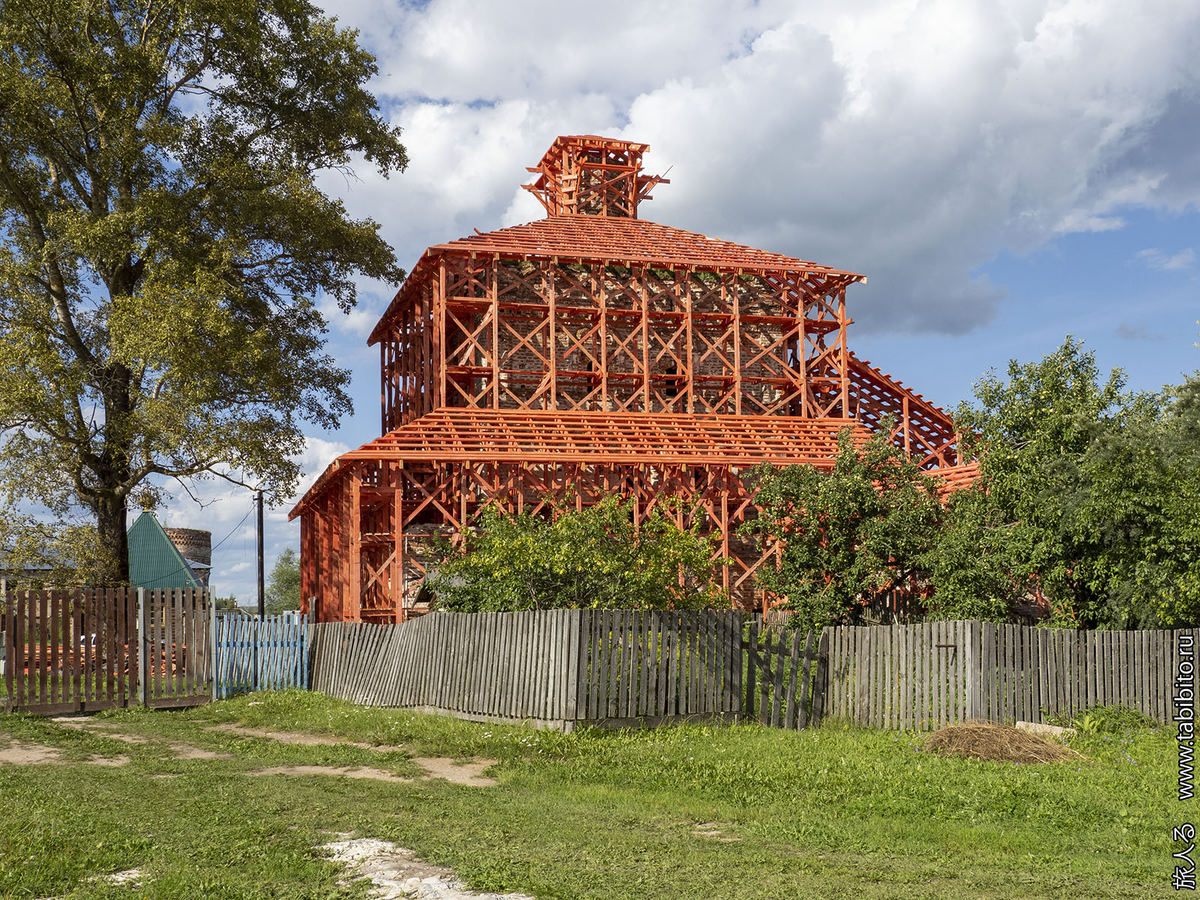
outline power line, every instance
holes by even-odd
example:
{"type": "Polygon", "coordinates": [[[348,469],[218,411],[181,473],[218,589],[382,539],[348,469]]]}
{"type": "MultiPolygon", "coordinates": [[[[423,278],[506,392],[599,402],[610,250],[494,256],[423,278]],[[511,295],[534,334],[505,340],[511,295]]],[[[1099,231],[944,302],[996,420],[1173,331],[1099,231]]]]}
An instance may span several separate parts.
{"type": "MultiPolygon", "coordinates": [[[[212,554],[240,529],[255,509],[253,503],[251,507],[243,517],[224,538],[210,548],[210,561],[212,558],[212,554]]],[[[162,579],[170,578],[177,574],[187,571],[196,571],[190,566],[186,565],[187,560],[185,559],[185,566],[162,575],[156,576],[154,580],[158,581],[162,579]]],[[[210,569],[214,567],[210,563],[210,569]]]]}
{"type": "Polygon", "coordinates": [[[215,551],[231,537],[237,532],[253,512],[255,508],[253,504],[242,519],[223,539],[211,547],[211,551],[215,551]]]}

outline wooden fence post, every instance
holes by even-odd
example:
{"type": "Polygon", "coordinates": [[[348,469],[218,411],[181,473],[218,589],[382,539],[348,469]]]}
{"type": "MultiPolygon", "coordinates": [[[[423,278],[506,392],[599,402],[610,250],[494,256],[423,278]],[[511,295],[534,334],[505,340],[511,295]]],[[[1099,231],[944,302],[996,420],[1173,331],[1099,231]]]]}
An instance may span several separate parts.
{"type": "Polygon", "coordinates": [[[210,602],[208,609],[209,655],[210,662],[209,671],[210,678],[211,698],[215,702],[218,698],[218,687],[220,676],[218,665],[219,660],[218,653],[218,641],[217,620],[215,602],[210,602]]]}
{"type": "Polygon", "coordinates": [[[982,709],[981,696],[981,668],[980,621],[973,620],[967,622],[963,639],[963,656],[965,668],[965,719],[970,720],[978,718],[982,709]]]}
{"type": "Polygon", "coordinates": [[[5,582],[3,594],[0,594],[0,622],[2,635],[5,660],[3,677],[5,686],[4,712],[8,713],[13,710],[16,683],[15,678],[16,652],[16,633],[17,623],[15,605],[10,606],[7,590],[7,585],[5,582]]]}
{"type": "Polygon", "coordinates": [[[145,639],[146,629],[146,618],[144,588],[137,588],[138,608],[136,629],[137,633],[136,638],[138,649],[138,676],[137,699],[138,704],[144,707],[147,701],[147,643],[145,639]]]}
{"type": "Polygon", "coordinates": [[[826,694],[828,687],[828,662],[831,628],[827,626],[822,628],[819,642],[815,676],[813,680],[813,695],[811,725],[818,725],[824,719],[826,694]]]}
{"type": "Polygon", "coordinates": [[[758,621],[756,616],[751,618],[748,641],[744,641],[742,645],[746,652],[747,662],[747,672],[745,682],[745,695],[742,714],[745,718],[752,721],[755,716],[756,663],[755,659],[758,641],[758,621]]]}

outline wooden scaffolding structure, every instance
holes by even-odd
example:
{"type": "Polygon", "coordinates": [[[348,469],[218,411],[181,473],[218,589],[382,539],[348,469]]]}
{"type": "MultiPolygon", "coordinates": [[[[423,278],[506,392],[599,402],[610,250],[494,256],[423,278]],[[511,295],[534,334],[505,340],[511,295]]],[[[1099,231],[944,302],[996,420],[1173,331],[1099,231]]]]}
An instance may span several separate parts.
{"type": "Polygon", "coordinates": [[[638,206],[663,179],[640,172],[646,145],[592,136],[558,137],[526,186],[546,207],[547,219],[429,247],[369,336],[381,351],[381,437],[335,461],[290,513],[301,520],[302,596],[315,599],[314,621],[400,621],[420,610],[420,592],[437,535],[457,540],[490,503],[511,510],[542,509],[554,501],[586,506],[610,492],[634,499],[639,518],[673,495],[684,501],[671,512],[682,525],[695,514],[719,537],[719,553],[735,561],[721,576],[737,604],[753,603],[752,573],[770,560],[736,531],[757,509],[742,475],[761,461],[831,467],[840,431],[850,427],[861,442],[886,419],[893,422],[891,438],[952,487],[969,482],[976,468],[960,461],[951,417],[847,350],[846,289],[864,276],[638,219],[638,206]]]}

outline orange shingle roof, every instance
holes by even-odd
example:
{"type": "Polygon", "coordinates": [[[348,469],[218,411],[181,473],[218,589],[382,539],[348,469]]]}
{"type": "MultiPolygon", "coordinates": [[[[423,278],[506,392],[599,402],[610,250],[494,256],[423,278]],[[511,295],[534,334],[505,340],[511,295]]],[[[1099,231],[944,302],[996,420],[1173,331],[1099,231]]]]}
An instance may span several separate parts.
{"type": "Polygon", "coordinates": [[[436,245],[430,249],[498,253],[502,255],[552,257],[586,261],[632,262],[670,267],[681,266],[706,270],[797,271],[831,276],[849,282],[862,280],[863,276],[800,259],[640,219],[565,214],[436,245]]]}
{"type": "Polygon", "coordinates": [[[557,259],[563,262],[629,264],[719,272],[740,272],[758,274],[791,271],[822,282],[822,290],[834,290],[849,283],[866,281],[866,276],[775,253],[640,219],[565,214],[432,246],[424,254],[373,330],[368,343],[374,344],[383,337],[392,314],[431,272],[437,257],[444,253],[473,253],[499,256],[505,259],[557,259]]]}

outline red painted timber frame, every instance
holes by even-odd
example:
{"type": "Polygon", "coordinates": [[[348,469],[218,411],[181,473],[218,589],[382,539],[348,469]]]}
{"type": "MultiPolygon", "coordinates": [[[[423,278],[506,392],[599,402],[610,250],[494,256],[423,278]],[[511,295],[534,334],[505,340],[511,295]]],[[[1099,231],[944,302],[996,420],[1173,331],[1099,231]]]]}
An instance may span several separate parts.
{"type": "Polygon", "coordinates": [[[772,560],[736,531],[757,510],[744,474],[759,462],[831,466],[840,430],[850,428],[857,443],[888,423],[890,437],[950,490],[971,483],[976,465],[959,459],[953,422],[946,413],[848,351],[846,289],[863,276],[638,219],[638,206],[663,179],[640,174],[645,145],[590,136],[558,138],[527,185],[547,209],[547,219],[430,247],[423,255],[369,337],[381,349],[381,437],[333,463],[290,514],[301,519],[302,592],[317,620],[401,621],[417,608],[432,539],[439,534],[457,542],[489,503],[511,511],[542,511],[567,501],[581,508],[613,492],[633,499],[638,520],[673,496],[681,501],[670,513],[684,526],[698,516],[732,565],[721,569],[721,581],[739,605],[756,602],[752,573],[772,560]]]}

